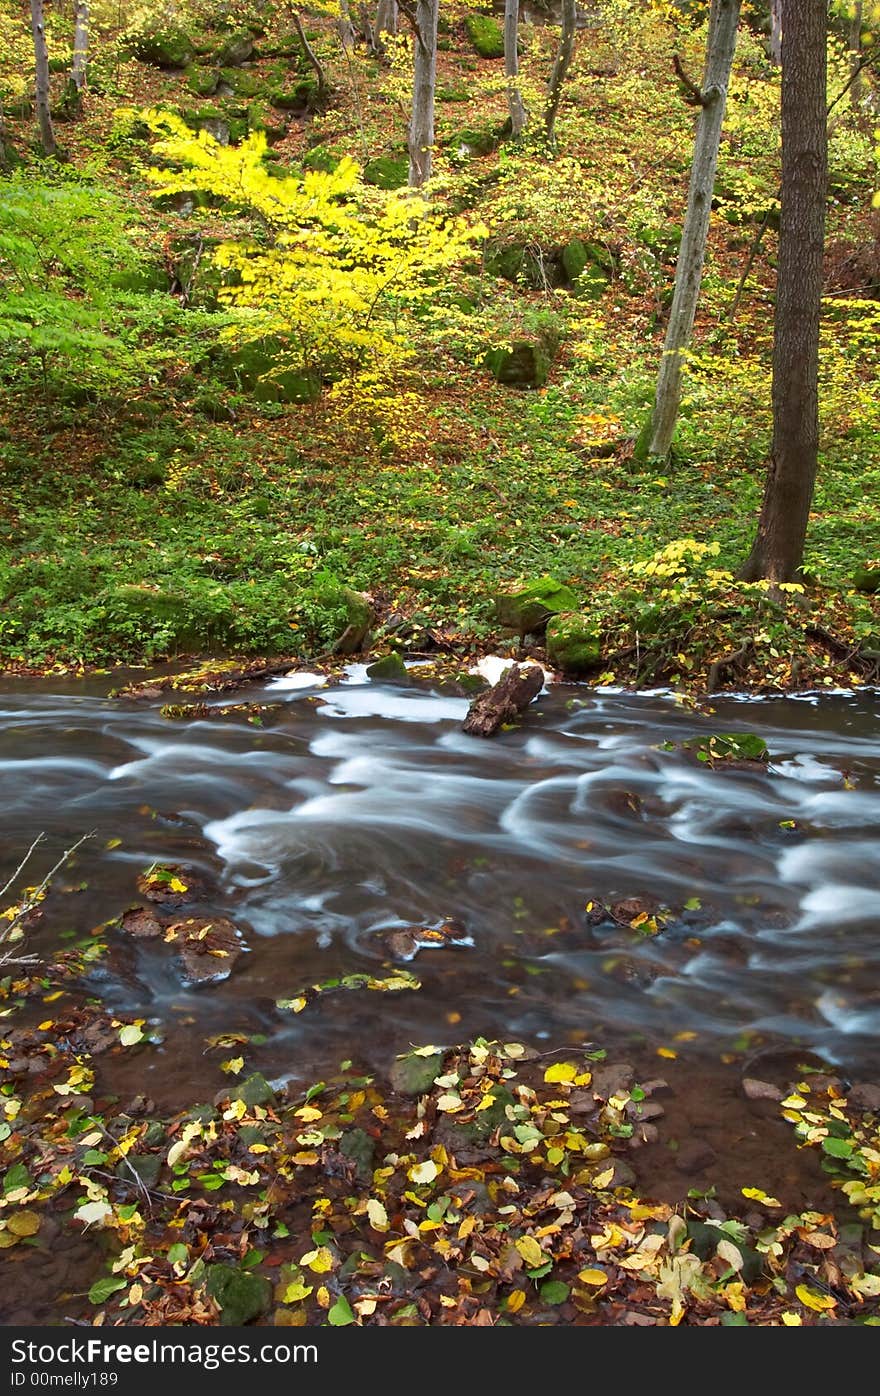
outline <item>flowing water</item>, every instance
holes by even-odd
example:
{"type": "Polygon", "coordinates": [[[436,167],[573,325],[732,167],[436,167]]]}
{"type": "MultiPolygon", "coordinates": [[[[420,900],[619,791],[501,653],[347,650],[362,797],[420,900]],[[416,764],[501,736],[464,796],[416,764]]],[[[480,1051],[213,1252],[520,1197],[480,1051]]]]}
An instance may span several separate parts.
{"type": "Polygon", "coordinates": [[[59,900],[52,931],[92,927],[137,900],[135,875],[154,860],[195,866],[212,884],[210,907],[233,917],[251,947],[225,984],[186,991],[163,948],[147,944],[116,954],[93,981],[114,1006],[160,1020],[172,1061],[155,1063],[160,1095],[174,1094],[183,1040],[193,1052],[206,1034],[241,1024],[269,1035],[274,1075],[306,1080],[324,1060],[348,1055],[353,1041],[369,1056],[476,1032],[548,1042],[608,1038],[661,1043],[686,1030],[714,1051],[749,1038],[807,1048],[847,1068],[872,1069],[879,1027],[880,755],[875,694],[796,699],[720,700],[712,714],[691,712],[668,697],[552,686],[517,730],[485,742],[459,730],[467,701],[423,688],[395,688],[364,682],[356,669],[347,683],[324,690],[304,677],[275,681],[249,698],[283,703],[260,730],[241,718],[170,723],[154,705],[107,699],[81,685],[63,691],[7,682],[0,700],[1,880],[39,831],[59,851],[87,830],[96,832],[62,880],[87,888],[59,900]],[[412,966],[424,985],[419,993],[328,995],[297,1018],[277,1013],[273,1000],[340,973],[381,972],[390,955],[381,932],[406,923],[435,924],[447,915],[465,922],[472,947],[423,950],[412,966]],[[769,771],[708,769],[681,752],[681,742],[716,731],[759,732],[770,746],[769,771]],[[586,905],[644,896],[656,900],[667,927],[654,937],[587,914],[586,905]]]}
{"type": "MultiPolygon", "coordinates": [[[[347,1060],[380,1074],[411,1044],[451,1044],[482,1033],[549,1049],[595,1042],[634,1065],[639,1079],[666,1077],[664,1137],[632,1156],[642,1191],[676,1201],[694,1180],[735,1200],[745,1184],[769,1187],[791,1207],[822,1206],[829,1198],[813,1153],[797,1152],[773,1104],[743,1097],[743,1074],[783,1081],[812,1054],[854,1079],[879,1077],[880,750],[876,693],[784,699],[718,699],[714,712],[696,712],[665,694],[643,695],[552,685],[515,729],[487,742],[460,731],[467,702],[415,681],[411,688],[374,685],[355,666],[341,685],[297,674],[246,694],[249,701],[278,704],[257,728],[240,713],[213,720],[169,722],[154,702],[109,699],[109,680],[5,682],[0,696],[0,887],[37,834],[46,834],[28,872],[41,875],[82,833],[94,833],[62,872],[27,947],[44,956],[137,903],[136,876],[153,862],[185,865],[201,876],[200,904],[181,913],[229,916],[249,945],[225,981],[197,989],[184,987],[168,945],[109,931],[110,951],[70,998],[91,993],[117,1012],[154,1020],[162,1045],[98,1058],[98,1091],[126,1101],[145,1092],[161,1111],[216,1097],[225,1084],[210,1036],[237,1031],[260,1039],[246,1047],[247,1068],[300,1088],[347,1060]],[[387,937],[397,926],[438,924],[447,916],[463,921],[471,944],[422,950],[406,968],[422,981],[419,991],[337,990],[312,998],[300,1014],[278,1011],[275,1000],[334,977],[364,971],[383,978],[396,967],[387,937]],[[681,745],[714,732],[756,732],[769,743],[769,768],[708,769],[681,745]],[[688,1169],[668,1149],[667,1133],[699,1145],[688,1169]],[[657,935],[637,929],[640,899],[657,915],[657,935]]],[[[41,1251],[0,1306],[1,1322],[57,1322],[62,1314],[46,1298],[53,1285],[81,1290],[96,1262],[80,1241],[58,1247],[51,1286],[41,1251]]]]}

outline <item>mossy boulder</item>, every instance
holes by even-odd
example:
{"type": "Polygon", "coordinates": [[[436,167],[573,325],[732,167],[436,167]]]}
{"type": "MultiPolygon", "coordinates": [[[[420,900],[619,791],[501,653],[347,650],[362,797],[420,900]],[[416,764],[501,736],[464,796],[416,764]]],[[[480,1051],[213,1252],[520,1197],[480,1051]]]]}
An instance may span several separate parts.
{"type": "Polygon", "coordinates": [[[206,1268],[206,1291],[218,1304],[220,1311],[220,1322],[222,1326],[240,1327],[258,1317],[269,1308],[272,1297],[272,1286],[265,1277],[240,1267],[222,1264],[212,1264],[206,1268]]]}
{"type": "Polygon", "coordinates": [[[496,347],[487,352],[484,363],[498,383],[525,389],[542,387],[547,382],[552,364],[552,356],[541,341],[518,340],[508,347],[496,347]]]}
{"type": "Polygon", "coordinates": [[[268,99],[272,106],[282,110],[300,113],[317,109],[321,105],[322,97],[316,78],[303,76],[290,87],[278,88],[270,92],[268,99]]]}
{"type": "Polygon", "coordinates": [[[241,30],[228,36],[216,52],[216,59],[219,67],[235,68],[251,60],[256,52],[252,34],[245,30],[241,30]]]}
{"type": "Polygon", "coordinates": [[[190,92],[197,96],[206,97],[213,96],[216,92],[220,82],[220,70],[215,68],[194,67],[187,77],[187,86],[190,92]]]}
{"type": "Polygon", "coordinates": [[[443,142],[452,153],[465,157],[479,157],[490,153],[497,148],[499,141],[499,135],[492,127],[465,127],[456,132],[443,142]]]}
{"type": "Polygon", "coordinates": [[[577,293],[590,299],[598,298],[606,289],[611,269],[609,255],[598,245],[575,238],[569,241],[558,253],[557,260],[565,281],[577,293]]]}
{"type": "Polygon", "coordinates": [[[234,1098],[240,1100],[247,1106],[264,1106],[273,1102],[275,1098],[275,1092],[263,1075],[259,1073],[254,1073],[243,1082],[236,1092],[234,1098]]]}
{"type": "Polygon", "coordinates": [[[405,663],[398,653],[393,652],[384,656],[367,667],[366,674],[370,679],[379,681],[399,683],[408,683],[409,677],[405,663]]]}
{"type": "Polygon", "coordinates": [[[302,169],[307,170],[318,170],[330,173],[334,172],[339,164],[342,157],[339,153],[335,152],[324,145],[316,145],[302,158],[302,169]]]}
{"type": "Polygon", "coordinates": [[[570,587],[549,576],[542,576],[510,593],[500,593],[493,598],[496,619],[501,625],[522,635],[529,633],[538,633],[546,627],[551,618],[561,613],[573,611],[577,605],[577,597],[570,587]]]}
{"type": "Polygon", "coordinates": [[[853,578],[853,587],[860,592],[871,594],[877,593],[880,589],[880,567],[869,567],[857,571],[853,578]]]}
{"type": "Polygon", "coordinates": [[[553,616],[547,624],[546,635],[547,656],[550,663],[567,675],[578,676],[590,672],[601,662],[601,634],[594,622],[582,614],[575,611],[567,611],[553,616]]]}
{"type": "Polygon", "coordinates": [[[565,284],[566,275],[555,252],[551,249],[546,250],[534,244],[524,245],[511,244],[504,246],[489,247],[484,254],[484,267],[488,273],[516,283],[523,284],[532,289],[541,290],[565,284]]]}
{"type": "Polygon", "coordinates": [[[190,37],[182,29],[170,28],[138,36],[132,45],[131,52],[137,60],[165,70],[175,70],[187,68],[195,56],[195,47],[190,37]]]}
{"type": "Polygon", "coordinates": [[[464,25],[467,36],[476,53],[484,59],[496,59],[504,56],[504,38],[502,26],[492,16],[478,13],[470,13],[465,18],[464,25]]]}
{"type": "Polygon", "coordinates": [[[220,108],[212,106],[187,110],[182,113],[183,121],[195,131],[205,131],[209,134],[221,145],[229,145],[231,140],[231,121],[220,108]]]}
{"type": "Polygon", "coordinates": [[[220,81],[235,95],[249,99],[257,96],[261,93],[263,86],[259,75],[253,72],[232,67],[225,67],[220,70],[220,81]]]}
{"type": "Polygon", "coordinates": [[[364,182],[379,188],[389,190],[407,186],[409,174],[409,157],[380,156],[369,162],[363,170],[364,182]]]}
{"type": "Polygon", "coordinates": [[[220,381],[230,383],[259,402],[276,403],[305,403],[315,401],[320,395],[322,384],[317,375],[294,367],[283,367],[285,348],[281,342],[273,339],[265,339],[233,350],[218,350],[215,356],[215,373],[220,381]]]}

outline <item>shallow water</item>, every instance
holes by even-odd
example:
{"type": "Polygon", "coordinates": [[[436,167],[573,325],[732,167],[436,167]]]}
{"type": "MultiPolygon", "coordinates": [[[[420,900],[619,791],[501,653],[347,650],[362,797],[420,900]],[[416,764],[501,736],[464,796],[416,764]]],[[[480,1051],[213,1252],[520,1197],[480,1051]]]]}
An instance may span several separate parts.
{"type": "Polygon", "coordinates": [[[107,699],[95,680],[67,687],[8,681],[0,695],[0,886],[36,833],[46,832],[39,869],[87,830],[95,833],[59,881],[83,890],[57,894],[35,943],[108,920],[136,900],[135,875],[154,860],[186,863],[209,877],[209,907],[233,917],[251,947],[225,983],[197,990],[183,989],[164,946],[111,936],[115,951],[88,986],[117,1009],[145,1014],[161,1024],[166,1044],[137,1066],[157,1100],[172,1103],[217,1087],[216,1065],[203,1055],[206,1036],[230,1028],[266,1034],[261,1067],[275,1078],[311,1081],[323,1065],[354,1053],[378,1068],[412,1042],[451,1042],[476,1032],[551,1044],[590,1040],[650,1051],[685,1032],[710,1056],[772,1045],[813,1052],[851,1071],[876,1071],[879,1021],[880,755],[876,693],[792,699],[719,699],[712,714],[694,713],[665,694],[639,695],[553,685],[518,729],[486,742],[460,732],[467,701],[434,690],[371,685],[355,667],[348,683],[326,689],[299,676],[250,691],[247,698],[284,704],[258,729],[242,718],[169,723],[154,704],[107,699]],[[465,921],[473,947],[423,950],[409,967],[423,983],[419,993],[338,992],[322,996],[298,1016],[277,1012],[273,1001],[341,973],[388,973],[382,931],[407,923],[435,924],[448,915],[465,921]],[[770,746],[770,771],[708,769],[680,752],[683,740],[716,731],[759,732],[770,746]],[[644,896],[658,899],[667,928],[652,938],[610,920],[593,926],[586,905],[644,896]]]}

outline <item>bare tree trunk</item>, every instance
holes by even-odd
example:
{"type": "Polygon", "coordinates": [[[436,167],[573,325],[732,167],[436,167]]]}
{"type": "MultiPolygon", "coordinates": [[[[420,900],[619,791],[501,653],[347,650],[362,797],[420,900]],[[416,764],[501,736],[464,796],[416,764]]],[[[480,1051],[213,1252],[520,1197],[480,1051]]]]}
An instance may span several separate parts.
{"type": "Polygon", "coordinates": [[[687,209],[677,263],[673,299],[658,379],[647,454],[662,457],[668,456],[676,425],[681,397],[684,352],[690,343],[700,291],[721,133],[736,42],[741,0],[712,0],[706,56],[702,85],[695,99],[701,106],[696,135],[687,209]]]}
{"type": "Polygon", "coordinates": [[[850,71],[850,96],[852,104],[857,110],[861,108],[863,98],[862,65],[862,47],[863,5],[862,0],[855,0],[849,28],[848,43],[850,71]]]}
{"type": "Polygon", "coordinates": [[[783,0],[781,205],[773,361],[773,445],[754,548],[739,575],[745,580],[796,581],[801,566],[818,462],[818,367],[827,182],[827,0],[783,0]]]}
{"type": "Polygon", "coordinates": [[[511,136],[515,141],[520,138],[526,126],[528,114],[525,107],[517,79],[519,74],[518,43],[519,0],[506,0],[504,22],[504,43],[505,73],[508,83],[507,92],[509,116],[511,125],[511,136]]]}
{"type": "Polygon", "coordinates": [[[8,170],[13,162],[13,152],[9,137],[2,101],[0,101],[0,170],[8,170]]]}
{"type": "Polygon", "coordinates": [[[374,30],[378,48],[382,46],[382,35],[387,34],[395,38],[397,34],[399,18],[397,0],[379,0],[376,13],[376,20],[374,30]]]}
{"type": "Polygon", "coordinates": [[[417,0],[415,16],[413,103],[409,134],[409,183],[411,187],[420,188],[431,176],[434,139],[434,124],[439,0],[417,0]]]}
{"type": "Polygon", "coordinates": [[[58,150],[51,114],[50,97],[50,81],[47,49],[44,24],[42,0],[30,0],[31,19],[35,58],[35,85],[36,105],[42,149],[46,156],[57,156],[58,150]]]}
{"type": "Polygon", "coordinates": [[[782,51],[782,0],[770,0],[770,24],[769,51],[772,62],[777,66],[781,65],[782,51]]]}
{"type": "Polygon", "coordinates": [[[81,99],[85,87],[86,81],[89,41],[89,0],[75,0],[75,19],[73,53],[70,77],[70,83],[81,99]]]}
{"type": "Polygon", "coordinates": [[[308,39],[299,14],[296,10],[291,10],[291,17],[306,59],[316,74],[319,96],[323,97],[327,91],[328,85],[325,70],[308,39]]]}
{"type": "Polygon", "coordinates": [[[576,20],[576,0],[562,0],[562,24],[559,46],[548,86],[547,102],[544,115],[545,133],[550,146],[555,148],[555,123],[564,82],[573,55],[576,20]]]}
{"type": "Polygon", "coordinates": [[[355,45],[355,37],[354,30],[351,20],[348,0],[340,0],[340,11],[337,23],[337,29],[344,52],[347,58],[352,53],[355,45]]]}

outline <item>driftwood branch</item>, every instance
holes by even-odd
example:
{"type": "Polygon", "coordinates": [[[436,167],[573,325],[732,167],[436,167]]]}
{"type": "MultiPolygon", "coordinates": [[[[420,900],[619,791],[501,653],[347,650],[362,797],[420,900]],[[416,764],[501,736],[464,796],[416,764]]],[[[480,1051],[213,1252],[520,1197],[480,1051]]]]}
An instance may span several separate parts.
{"type": "Polygon", "coordinates": [[[525,665],[513,664],[493,687],[477,696],[471,705],[463,724],[463,731],[485,737],[493,736],[504,724],[512,722],[533,700],[544,686],[544,673],[541,667],[533,664],[525,665]]]}

